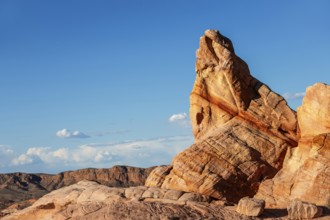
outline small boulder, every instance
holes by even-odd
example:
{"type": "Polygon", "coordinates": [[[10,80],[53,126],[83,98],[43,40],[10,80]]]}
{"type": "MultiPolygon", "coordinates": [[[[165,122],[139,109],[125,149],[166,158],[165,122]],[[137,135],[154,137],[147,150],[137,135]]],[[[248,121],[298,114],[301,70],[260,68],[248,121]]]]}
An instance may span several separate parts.
{"type": "Polygon", "coordinates": [[[315,205],[315,204],[299,201],[301,200],[292,200],[287,209],[289,219],[301,220],[304,219],[311,219],[319,217],[321,217],[323,213],[323,209],[322,208],[315,205]]]}
{"type": "Polygon", "coordinates": [[[142,194],[142,198],[147,198],[162,199],[164,196],[167,190],[165,189],[163,189],[155,187],[151,187],[149,188],[142,194]]]}
{"type": "Polygon", "coordinates": [[[142,198],[142,194],[146,191],[146,188],[132,187],[125,189],[125,197],[128,198],[133,198],[140,199],[142,198]]]}
{"type": "Polygon", "coordinates": [[[169,190],[165,193],[164,198],[164,199],[177,200],[182,196],[184,192],[183,191],[175,190],[169,190]]]}
{"type": "Polygon", "coordinates": [[[260,215],[263,213],[265,205],[265,201],[264,200],[254,199],[256,198],[243,197],[239,202],[236,211],[241,214],[248,216],[253,216],[255,217],[260,215]]]}
{"type": "Polygon", "coordinates": [[[203,195],[195,193],[191,193],[192,192],[188,193],[184,193],[178,200],[179,201],[186,201],[203,202],[210,202],[211,198],[208,196],[203,195]]]}

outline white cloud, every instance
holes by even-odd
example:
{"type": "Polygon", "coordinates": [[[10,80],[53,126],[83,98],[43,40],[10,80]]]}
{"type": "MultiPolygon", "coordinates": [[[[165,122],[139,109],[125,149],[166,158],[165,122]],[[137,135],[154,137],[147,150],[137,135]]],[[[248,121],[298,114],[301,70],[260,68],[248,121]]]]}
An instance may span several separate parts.
{"type": "Polygon", "coordinates": [[[171,123],[175,123],[180,125],[181,126],[188,128],[189,128],[191,127],[191,123],[190,119],[186,113],[180,113],[178,114],[173,114],[173,115],[169,117],[168,121],[171,123]]]}
{"type": "Polygon", "coordinates": [[[69,158],[69,153],[68,149],[64,148],[60,148],[60,149],[53,151],[52,155],[54,155],[52,156],[61,160],[68,160],[69,158]]]}
{"type": "Polygon", "coordinates": [[[18,157],[13,159],[12,162],[13,165],[22,165],[31,164],[33,162],[33,158],[30,156],[26,154],[22,154],[18,157]]]}
{"type": "Polygon", "coordinates": [[[56,136],[62,138],[88,138],[91,137],[79,131],[74,131],[72,132],[65,128],[56,132],[56,136]]]}
{"type": "Polygon", "coordinates": [[[284,93],[283,96],[286,100],[290,100],[301,99],[305,96],[305,92],[300,92],[296,93],[284,93]]]}
{"type": "Polygon", "coordinates": [[[122,129],[120,130],[109,131],[95,132],[91,134],[93,136],[100,137],[112,135],[124,134],[129,132],[129,130],[122,129]]]}
{"type": "Polygon", "coordinates": [[[144,140],[127,141],[116,143],[87,144],[75,147],[54,149],[49,147],[32,147],[26,150],[26,152],[16,157],[11,160],[11,165],[20,169],[19,166],[24,166],[24,169],[28,172],[41,172],[35,169],[43,169],[43,172],[58,172],[66,170],[71,170],[90,167],[110,167],[114,165],[126,165],[142,167],[147,167],[156,165],[169,164],[175,155],[191,145],[193,142],[193,137],[189,136],[177,136],[173,137],[169,137],[144,140]]]}
{"type": "Polygon", "coordinates": [[[0,168],[7,166],[7,165],[11,163],[10,162],[13,156],[14,156],[14,152],[10,146],[6,145],[0,145],[0,168]]]}
{"type": "Polygon", "coordinates": [[[170,115],[169,122],[173,122],[180,121],[187,119],[187,114],[185,113],[181,113],[177,114],[173,114],[171,117],[170,115]]]}
{"type": "Polygon", "coordinates": [[[5,145],[0,145],[0,155],[9,155],[13,153],[13,151],[9,146],[5,145]]]}

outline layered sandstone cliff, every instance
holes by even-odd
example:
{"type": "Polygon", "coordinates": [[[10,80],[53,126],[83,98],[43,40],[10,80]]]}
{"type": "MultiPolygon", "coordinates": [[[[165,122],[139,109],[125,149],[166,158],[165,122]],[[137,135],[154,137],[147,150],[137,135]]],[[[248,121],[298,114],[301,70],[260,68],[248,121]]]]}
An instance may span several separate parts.
{"type": "Polygon", "coordinates": [[[176,156],[170,166],[156,168],[147,179],[146,185],[192,192],[196,192],[218,198],[226,197],[228,200],[237,202],[242,196],[253,196],[256,192],[261,181],[268,178],[272,178],[282,167],[283,162],[287,149],[297,146],[297,122],[295,113],[281,96],[275,93],[266,85],[254,78],[250,73],[247,64],[235,54],[233,46],[230,40],[214,30],[207,30],[200,40],[200,46],[197,51],[196,72],[196,80],[190,98],[190,114],[196,143],[176,156]]]}

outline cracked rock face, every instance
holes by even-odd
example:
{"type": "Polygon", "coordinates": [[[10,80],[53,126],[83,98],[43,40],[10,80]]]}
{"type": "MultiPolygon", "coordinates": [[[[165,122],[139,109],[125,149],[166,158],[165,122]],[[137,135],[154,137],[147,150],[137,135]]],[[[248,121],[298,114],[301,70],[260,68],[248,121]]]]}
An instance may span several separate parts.
{"type": "Polygon", "coordinates": [[[330,206],[330,120],[330,86],[319,83],[307,88],[306,95],[303,100],[302,106],[298,108],[298,119],[301,135],[298,147],[290,150],[286,156],[282,170],[272,179],[262,183],[256,197],[264,199],[268,207],[278,207],[285,208],[288,204],[290,200],[299,199],[303,201],[308,201],[317,205],[326,206],[330,206]]]}
{"type": "Polygon", "coordinates": [[[235,54],[233,46],[230,40],[214,30],[207,30],[200,40],[200,46],[196,53],[196,78],[190,98],[190,114],[195,140],[195,144],[176,156],[169,167],[156,168],[149,176],[146,182],[147,186],[159,186],[163,188],[181,190],[189,192],[196,192],[218,198],[226,197],[230,201],[236,202],[244,196],[253,196],[262,180],[273,177],[282,166],[287,149],[297,145],[297,125],[296,114],[287,104],[283,97],[271,91],[269,87],[259,81],[252,76],[246,63],[235,54]]]}

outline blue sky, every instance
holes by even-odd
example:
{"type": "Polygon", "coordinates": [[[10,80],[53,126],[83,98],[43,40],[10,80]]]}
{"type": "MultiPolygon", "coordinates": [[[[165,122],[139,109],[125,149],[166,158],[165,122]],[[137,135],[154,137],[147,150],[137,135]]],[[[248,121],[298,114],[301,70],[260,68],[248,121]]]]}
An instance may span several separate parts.
{"type": "Polygon", "coordinates": [[[145,167],[160,164],[170,163],[172,156],[194,143],[189,122],[189,96],[195,78],[194,63],[200,37],[206,29],[217,29],[233,41],[236,53],[249,64],[252,75],[267,84],[275,91],[286,96],[293,109],[301,104],[301,97],[306,87],[317,82],[330,83],[330,64],[329,60],[330,42],[330,2],[326,0],[260,1],[253,0],[249,1],[144,1],[40,0],[0,0],[0,123],[0,172],[56,172],[87,167],[108,167],[118,164],[124,164],[145,167]]]}

